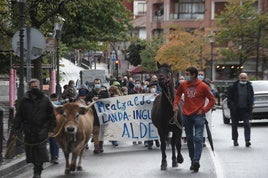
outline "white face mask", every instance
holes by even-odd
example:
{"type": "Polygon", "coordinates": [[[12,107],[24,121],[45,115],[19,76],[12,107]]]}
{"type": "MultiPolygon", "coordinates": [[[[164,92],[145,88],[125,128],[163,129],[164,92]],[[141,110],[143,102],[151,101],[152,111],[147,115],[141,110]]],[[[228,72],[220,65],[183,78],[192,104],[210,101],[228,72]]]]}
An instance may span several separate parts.
{"type": "Polygon", "coordinates": [[[204,80],[204,76],[202,75],[198,75],[198,77],[200,80],[204,80]]]}
{"type": "Polygon", "coordinates": [[[135,84],[136,89],[137,88],[141,88],[141,84],[135,84]]]}
{"type": "Polygon", "coordinates": [[[94,87],[96,89],[100,89],[101,87],[101,85],[99,84],[95,84],[94,87]]]}
{"type": "Polygon", "coordinates": [[[185,80],[188,81],[192,81],[192,78],[189,76],[185,76],[185,80]]]}
{"type": "Polygon", "coordinates": [[[150,91],[151,93],[155,93],[156,92],[156,88],[151,88],[150,91]]]}

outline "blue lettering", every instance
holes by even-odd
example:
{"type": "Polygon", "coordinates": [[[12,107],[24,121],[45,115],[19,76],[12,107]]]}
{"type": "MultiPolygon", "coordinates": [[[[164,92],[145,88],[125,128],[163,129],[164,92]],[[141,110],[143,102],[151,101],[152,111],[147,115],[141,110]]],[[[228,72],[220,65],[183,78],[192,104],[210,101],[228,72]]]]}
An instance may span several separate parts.
{"type": "Polygon", "coordinates": [[[128,100],[130,101],[127,101],[127,106],[133,106],[135,105],[131,102],[133,101],[128,100]]]}
{"type": "Polygon", "coordinates": [[[139,103],[142,105],[144,105],[145,101],[144,103],[144,96],[142,96],[142,101],[139,103]]]}
{"type": "Polygon", "coordinates": [[[98,112],[105,112],[107,108],[105,106],[103,102],[96,102],[98,112]]]}
{"type": "Polygon", "coordinates": [[[157,130],[153,129],[153,123],[151,122],[149,123],[148,124],[148,128],[149,132],[148,130],[149,136],[149,138],[157,139],[158,137],[157,133],[155,133],[156,131],[157,130]]]}
{"type": "Polygon", "coordinates": [[[141,119],[146,120],[147,119],[151,119],[151,110],[134,110],[133,113],[133,119],[141,119]]]}
{"type": "Polygon", "coordinates": [[[121,112],[119,113],[112,113],[108,115],[108,120],[112,122],[112,123],[117,122],[124,120],[125,122],[125,120],[129,120],[129,118],[126,112],[122,113],[121,112]]]}
{"type": "Polygon", "coordinates": [[[139,106],[138,97],[136,95],[134,98],[134,102],[135,106],[139,106]]]}
{"type": "Polygon", "coordinates": [[[141,121],[140,126],[140,138],[144,138],[146,136],[147,132],[147,128],[144,122],[143,124],[141,121]],[[144,129],[143,130],[143,128],[144,128],[144,129]]]}
{"type": "Polygon", "coordinates": [[[103,125],[104,124],[105,124],[109,122],[110,121],[106,114],[103,114],[101,117],[103,125]]]}
{"type": "Polygon", "coordinates": [[[133,124],[131,122],[130,125],[132,134],[132,138],[134,138],[138,139],[138,136],[135,136],[135,131],[133,127],[133,124]]]}
{"type": "Polygon", "coordinates": [[[126,123],[124,123],[123,128],[122,139],[125,135],[129,138],[130,138],[130,134],[127,126],[126,123]]]}

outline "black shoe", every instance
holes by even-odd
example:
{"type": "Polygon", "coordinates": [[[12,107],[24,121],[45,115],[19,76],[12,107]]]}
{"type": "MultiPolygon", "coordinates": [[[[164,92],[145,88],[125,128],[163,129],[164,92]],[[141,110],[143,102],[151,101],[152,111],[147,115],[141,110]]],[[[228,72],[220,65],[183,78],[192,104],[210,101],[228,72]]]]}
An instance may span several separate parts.
{"type": "Polygon", "coordinates": [[[193,163],[192,161],[190,168],[190,170],[192,170],[193,172],[194,168],[193,163]]]}
{"type": "Polygon", "coordinates": [[[239,146],[238,142],[235,140],[233,142],[234,147],[235,146],[239,146]]]}
{"type": "Polygon", "coordinates": [[[250,141],[246,141],[246,147],[250,147],[251,145],[250,141]]]}
{"type": "Polygon", "coordinates": [[[156,147],[158,147],[160,146],[159,140],[157,140],[155,141],[156,147]]]}
{"type": "Polygon", "coordinates": [[[52,158],[51,163],[56,164],[58,164],[58,158],[52,158]]]}
{"type": "Polygon", "coordinates": [[[198,172],[200,167],[199,161],[194,161],[193,166],[193,168],[194,172],[198,172]]]}
{"type": "Polygon", "coordinates": [[[152,150],[152,148],[153,150],[152,145],[148,145],[148,150],[152,150]]]}

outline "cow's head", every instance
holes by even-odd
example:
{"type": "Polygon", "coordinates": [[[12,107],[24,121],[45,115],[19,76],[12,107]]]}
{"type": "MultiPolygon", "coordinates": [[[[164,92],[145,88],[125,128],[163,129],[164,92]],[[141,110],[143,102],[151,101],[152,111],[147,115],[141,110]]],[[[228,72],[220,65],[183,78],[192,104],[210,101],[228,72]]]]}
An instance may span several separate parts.
{"type": "Polygon", "coordinates": [[[69,134],[76,134],[78,129],[80,116],[85,114],[89,109],[91,107],[86,106],[82,106],[76,103],[67,103],[65,104],[60,106],[56,106],[55,109],[58,115],[57,116],[59,124],[63,125],[61,129],[64,129],[65,132],[69,134]]]}

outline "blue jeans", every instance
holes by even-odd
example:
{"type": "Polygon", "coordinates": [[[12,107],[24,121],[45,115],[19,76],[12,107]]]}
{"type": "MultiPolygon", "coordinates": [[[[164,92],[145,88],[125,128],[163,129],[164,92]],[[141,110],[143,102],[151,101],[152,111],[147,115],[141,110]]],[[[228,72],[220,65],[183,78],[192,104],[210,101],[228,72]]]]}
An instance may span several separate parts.
{"type": "Polygon", "coordinates": [[[205,121],[205,115],[195,115],[189,116],[183,115],[183,122],[185,129],[186,136],[188,149],[189,150],[189,154],[191,161],[198,161],[200,160],[203,146],[203,133],[205,121]]]}
{"type": "Polygon", "coordinates": [[[55,138],[54,137],[50,137],[49,139],[50,151],[51,159],[56,158],[60,157],[59,156],[59,146],[55,138]]]}

